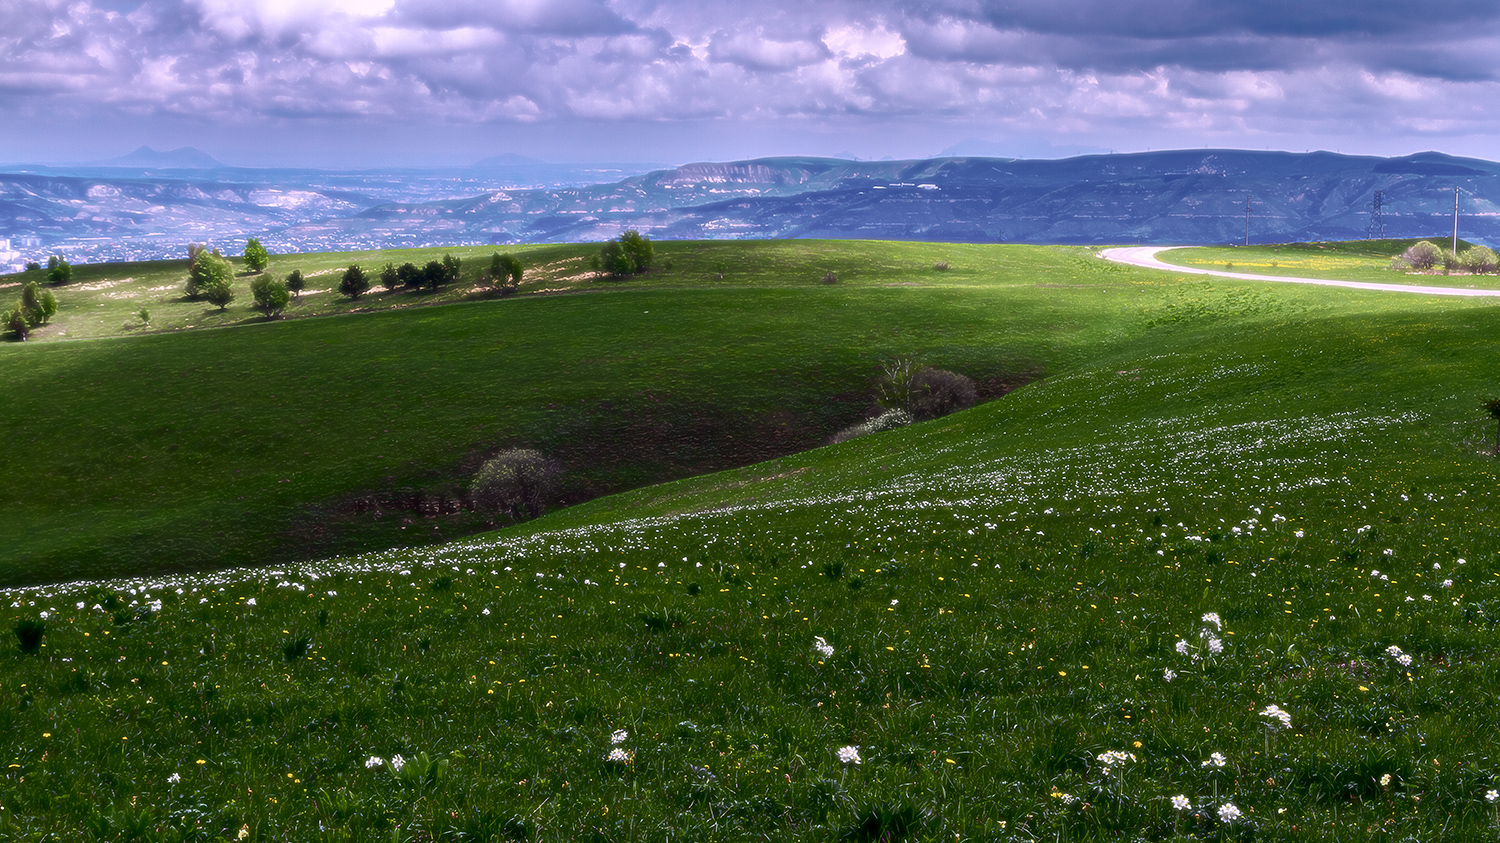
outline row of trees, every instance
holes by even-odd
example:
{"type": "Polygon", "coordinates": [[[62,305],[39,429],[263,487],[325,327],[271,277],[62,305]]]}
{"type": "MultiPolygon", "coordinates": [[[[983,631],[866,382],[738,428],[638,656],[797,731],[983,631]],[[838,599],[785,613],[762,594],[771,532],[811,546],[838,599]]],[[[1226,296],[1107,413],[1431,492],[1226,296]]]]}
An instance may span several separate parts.
{"type": "Polygon", "coordinates": [[[597,273],[603,273],[616,278],[638,275],[650,269],[654,261],[654,247],[649,239],[633,229],[624,232],[618,237],[603,244],[599,253],[590,259],[590,269],[597,273]]]}
{"type": "MultiPolygon", "coordinates": [[[[54,254],[49,257],[45,272],[48,283],[54,286],[61,286],[72,280],[72,267],[60,254],[54,254]]],[[[27,273],[40,273],[44,270],[40,263],[33,261],[26,263],[25,269],[27,273]]]]}

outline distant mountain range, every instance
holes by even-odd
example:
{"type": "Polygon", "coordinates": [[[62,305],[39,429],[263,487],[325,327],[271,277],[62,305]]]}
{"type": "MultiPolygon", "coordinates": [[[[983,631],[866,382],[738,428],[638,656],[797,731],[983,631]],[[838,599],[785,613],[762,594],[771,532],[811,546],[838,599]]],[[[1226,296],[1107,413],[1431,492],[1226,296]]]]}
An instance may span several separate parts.
{"type": "Polygon", "coordinates": [[[136,168],[175,169],[216,169],[225,165],[202,151],[192,147],[184,147],[169,151],[159,151],[144,145],[132,152],[120,157],[100,162],[98,166],[136,168]]]}
{"type": "MultiPolygon", "coordinates": [[[[833,238],[1036,243],[1223,243],[1243,240],[1248,198],[1251,242],[1364,238],[1376,190],[1382,193],[1385,237],[1438,236],[1451,231],[1454,189],[1460,192],[1461,233],[1468,240],[1500,244],[1500,163],[1429,153],[1396,158],[1232,150],[1181,150],[1037,160],[966,157],[877,162],[822,158],[776,158],[685,166],[630,174],[627,167],[571,168],[506,155],[463,170],[336,173],[305,170],[214,169],[182,174],[58,170],[0,175],[0,235],[88,259],[181,255],[187,241],[228,241],[256,235],[276,251],[603,240],[632,227],[657,238],[833,238]]],[[[193,150],[164,153],[138,149],[133,160],[188,160],[193,150]]]]}

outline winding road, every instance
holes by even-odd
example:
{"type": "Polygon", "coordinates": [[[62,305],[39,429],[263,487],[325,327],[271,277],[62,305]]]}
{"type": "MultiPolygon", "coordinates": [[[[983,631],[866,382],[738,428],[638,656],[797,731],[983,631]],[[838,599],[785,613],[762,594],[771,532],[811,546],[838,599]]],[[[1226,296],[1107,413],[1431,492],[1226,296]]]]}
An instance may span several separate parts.
{"type": "Polygon", "coordinates": [[[1392,284],[1297,277],[1264,275],[1179,266],[1163,262],[1156,257],[1160,252],[1183,247],[1179,246],[1138,246],[1105,249],[1099,253],[1101,258],[1123,264],[1187,274],[1196,274],[1246,280],[1342,287],[1355,289],[1451,296],[1476,297],[1500,297],[1500,290],[1392,284]]]}

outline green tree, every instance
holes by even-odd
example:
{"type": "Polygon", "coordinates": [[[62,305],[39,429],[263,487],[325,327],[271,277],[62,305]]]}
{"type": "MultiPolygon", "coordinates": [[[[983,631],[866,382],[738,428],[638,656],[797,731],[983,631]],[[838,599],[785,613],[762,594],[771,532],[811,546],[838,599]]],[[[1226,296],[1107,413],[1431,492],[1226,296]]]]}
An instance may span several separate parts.
{"type": "Polygon", "coordinates": [[[262,274],[251,281],[250,286],[254,302],[253,307],[272,319],[288,306],[291,297],[286,283],[269,275],[262,274]]]}
{"type": "Polygon", "coordinates": [[[214,252],[199,250],[192,261],[189,272],[189,277],[185,290],[187,297],[193,301],[206,297],[208,289],[212,287],[223,287],[232,284],[233,269],[229,262],[214,252]]]}
{"type": "Polygon", "coordinates": [[[237,297],[234,292],[232,278],[216,278],[201,290],[202,297],[210,303],[216,305],[222,312],[237,297]]]}
{"type": "Polygon", "coordinates": [[[339,291],[353,300],[358,300],[371,286],[363,270],[357,265],[350,265],[343,274],[339,286],[339,291]]]}
{"type": "Polygon", "coordinates": [[[36,281],[28,281],[23,287],[19,309],[28,323],[33,328],[46,323],[56,313],[57,307],[56,300],[50,290],[42,290],[36,281]]]}
{"type": "Polygon", "coordinates": [[[425,285],[432,291],[436,292],[448,277],[448,271],[442,262],[434,260],[427,263],[422,271],[422,278],[425,285]]]}
{"type": "Polygon", "coordinates": [[[1464,270],[1473,274],[1494,274],[1500,266],[1500,259],[1494,251],[1484,246],[1474,246],[1464,252],[1460,258],[1460,264],[1464,270]]]}
{"type": "Polygon", "coordinates": [[[380,276],[381,284],[389,291],[395,292],[402,284],[402,280],[399,272],[394,264],[388,262],[381,271],[380,276]]]}
{"type": "Polygon", "coordinates": [[[19,340],[24,341],[28,339],[31,328],[23,311],[19,307],[4,313],[4,324],[7,330],[19,340]]]}
{"type": "Polygon", "coordinates": [[[597,270],[601,270],[615,277],[637,275],[647,271],[654,261],[654,248],[649,239],[633,229],[623,233],[617,238],[603,244],[597,258],[592,264],[597,270]]]}
{"type": "Polygon", "coordinates": [[[244,259],[247,266],[257,273],[262,271],[269,265],[270,254],[257,238],[251,238],[247,241],[244,251],[244,259]]]}
{"type": "Polygon", "coordinates": [[[423,272],[414,264],[410,262],[405,262],[397,268],[398,278],[403,286],[409,289],[413,289],[420,288],[423,284],[423,272]]]}
{"type": "Polygon", "coordinates": [[[72,277],[71,265],[60,255],[50,255],[48,262],[47,277],[50,284],[55,285],[62,285],[68,283],[72,277]]]}
{"type": "Polygon", "coordinates": [[[491,259],[488,273],[491,284],[497,288],[510,287],[518,287],[522,279],[524,268],[520,260],[511,254],[503,254],[495,253],[491,259]]]}
{"type": "Polygon", "coordinates": [[[445,272],[445,283],[459,283],[461,276],[461,260],[455,256],[446,253],[443,257],[442,262],[445,272]]]}
{"type": "Polygon", "coordinates": [[[285,282],[287,289],[299,298],[301,293],[305,287],[305,280],[301,269],[293,269],[286,277],[285,282]]]}

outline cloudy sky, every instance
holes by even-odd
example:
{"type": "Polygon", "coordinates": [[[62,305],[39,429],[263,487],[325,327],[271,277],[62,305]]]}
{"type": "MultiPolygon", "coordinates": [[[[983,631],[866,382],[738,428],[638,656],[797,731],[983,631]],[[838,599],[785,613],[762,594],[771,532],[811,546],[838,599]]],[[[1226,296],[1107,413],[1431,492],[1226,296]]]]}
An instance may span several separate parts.
{"type": "Polygon", "coordinates": [[[1084,151],[1216,146],[1400,154],[1429,149],[1500,159],[1500,2],[1478,0],[694,0],[0,0],[0,161],[65,162],[113,157],[145,143],[160,149],[194,145],[231,164],[349,166],[460,164],[510,152],[551,161],[642,161],[668,163],[788,154],[924,157],[944,152],[1054,157],[1084,151]]]}

